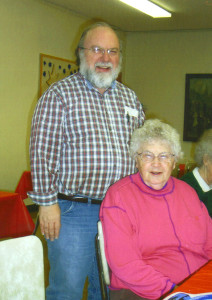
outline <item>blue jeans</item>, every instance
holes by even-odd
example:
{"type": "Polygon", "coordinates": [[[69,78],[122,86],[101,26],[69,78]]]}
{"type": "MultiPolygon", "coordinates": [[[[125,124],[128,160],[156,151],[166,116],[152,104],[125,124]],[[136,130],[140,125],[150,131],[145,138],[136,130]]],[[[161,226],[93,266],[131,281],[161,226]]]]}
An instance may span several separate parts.
{"type": "Polygon", "coordinates": [[[63,200],[59,200],[59,203],[61,211],[61,227],[59,239],[52,242],[47,239],[48,249],[48,256],[50,265],[49,284],[46,291],[46,300],[78,300],[82,299],[83,288],[87,275],[89,280],[88,293],[88,300],[101,300],[101,295],[95,249],[95,236],[97,232],[97,222],[99,218],[99,211],[100,205],[96,204],[87,204],[63,200]]]}

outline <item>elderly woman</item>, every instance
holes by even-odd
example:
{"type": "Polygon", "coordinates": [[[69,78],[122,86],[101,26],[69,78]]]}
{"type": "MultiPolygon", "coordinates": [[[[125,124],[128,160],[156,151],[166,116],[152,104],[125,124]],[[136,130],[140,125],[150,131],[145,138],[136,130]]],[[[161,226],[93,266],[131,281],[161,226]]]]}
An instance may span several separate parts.
{"type": "Polygon", "coordinates": [[[212,129],[208,129],[210,130],[206,130],[200,139],[195,149],[195,160],[198,166],[193,171],[188,173],[182,177],[180,179],[186,182],[193,187],[196,191],[200,199],[206,206],[211,217],[212,217],[212,129]]]}
{"type": "Polygon", "coordinates": [[[106,256],[111,272],[111,299],[157,299],[174,288],[179,283],[206,263],[212,258],[212,221],[205,207],[199,199],[194,189],[184,182],[171,176],[172,171],[181,155],[181,149],[178,132],[170,126],[156,119],[146,121],[143,127],[136,130],[132,136],[130,148],[130,152],[136,163],[139,172],[121,179],[109,188],[101,206],[100,213],[105,240],[105,248],[106,256]],[[127,296],[118,296],[126,291],[127,296]]]}

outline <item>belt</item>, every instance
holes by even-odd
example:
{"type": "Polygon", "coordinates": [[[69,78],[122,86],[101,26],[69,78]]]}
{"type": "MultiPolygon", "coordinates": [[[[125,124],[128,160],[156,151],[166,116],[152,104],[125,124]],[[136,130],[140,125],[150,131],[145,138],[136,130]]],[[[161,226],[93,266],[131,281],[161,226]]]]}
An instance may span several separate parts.
{"type": "Polygon", "coordinates": [[[85,203],[98,204],[100,205],[102,201],[103,200],[100,200],[89,198],[77,196],[73,195],[74,196],[70,196],[60,193],[58,193],[58,198],[64,200],[72,201],[76,202],[85,203]]]}

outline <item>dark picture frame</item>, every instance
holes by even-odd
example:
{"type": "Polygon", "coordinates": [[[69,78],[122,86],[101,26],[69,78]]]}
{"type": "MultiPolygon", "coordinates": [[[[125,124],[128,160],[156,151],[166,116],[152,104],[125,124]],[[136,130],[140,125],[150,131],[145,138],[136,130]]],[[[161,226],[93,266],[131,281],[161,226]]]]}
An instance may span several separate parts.
{"type": "Polygon", "coordinates": [[[183,141],[197,141],[198,139],[206,129],[212,128],[212,74],[186,74],[185,100],[184,121],[183,141]]]}

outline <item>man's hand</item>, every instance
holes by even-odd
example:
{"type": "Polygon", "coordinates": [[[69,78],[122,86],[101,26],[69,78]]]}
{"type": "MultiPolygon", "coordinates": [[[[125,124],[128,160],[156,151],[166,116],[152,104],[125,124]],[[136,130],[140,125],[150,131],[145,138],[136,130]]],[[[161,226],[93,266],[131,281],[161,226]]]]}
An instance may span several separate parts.
{"type": "Polygon", "coordinates": [[[45,206],[40,206],[39,209],[39,219],[41,231],[42,234],[45,235],[46,239],[51,239],[49,240],[54,241],[54,239],[58,239],[61,225],[60,221],[61,211],[60,213],[60,208],[58,204],[53,204],[55,205],[45,206]]]}

